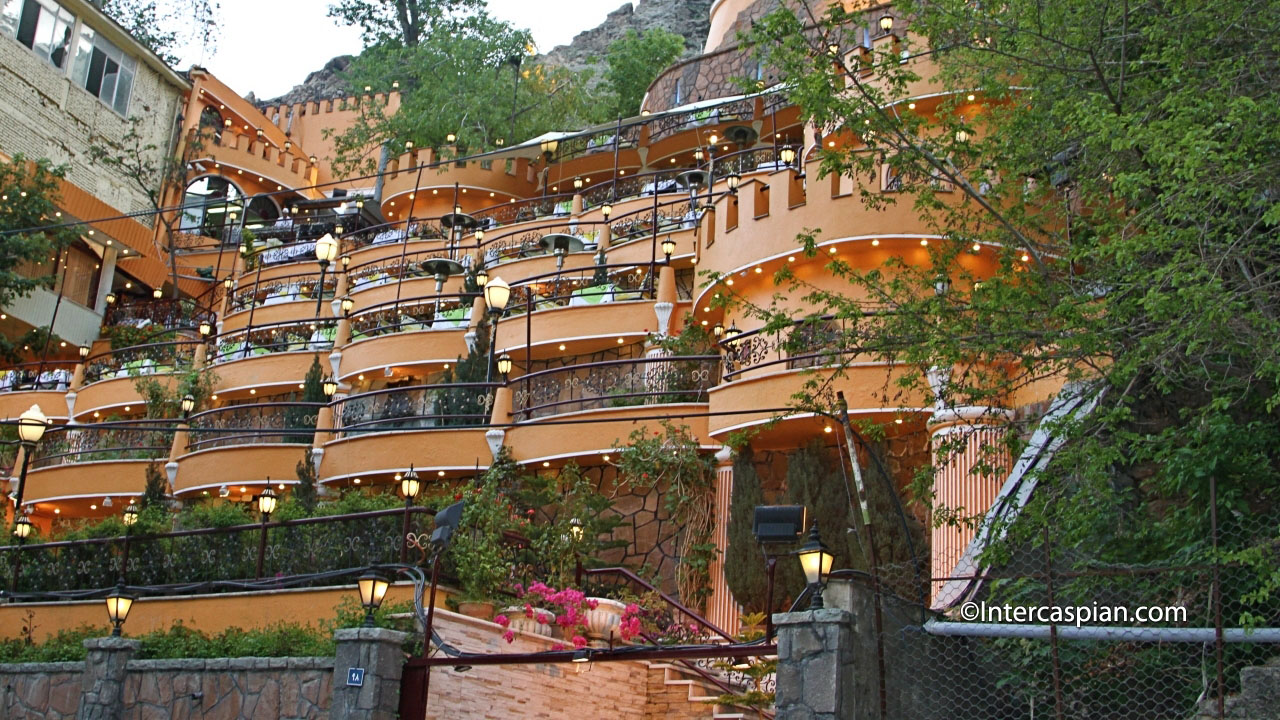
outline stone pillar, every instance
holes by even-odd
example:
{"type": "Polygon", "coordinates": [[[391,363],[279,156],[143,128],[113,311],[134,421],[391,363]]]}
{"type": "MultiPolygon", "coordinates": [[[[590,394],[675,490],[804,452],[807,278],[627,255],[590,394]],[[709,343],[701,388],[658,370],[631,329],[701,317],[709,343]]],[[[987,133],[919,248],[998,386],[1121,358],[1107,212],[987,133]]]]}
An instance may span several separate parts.
{"type": "Polygon", "coordinates": [[[122,718],[124,713],[123,695],[127,664],[140,647],[140,641],[118,637],[89,638],[83,642],[88,652],[81,680],[81,696],[76,716],[77,720],[116,720],[122,718]]]}
{"type": "Polygon", "coordinates": [[[733,489],[733,453],[731,447],[725,446],[714,455],[717,462],[715,486],[714,517],[712,538],[718,552],[713,562],[711,572],[712,591],[707,608],[707,619],[730,634],[736,634],[740,628],[740,609],[728,587],[724,572],[723,559],[727,550],[727,526],[730,516],[730,508],[733,489]]]}
{"type": "Polygon", "coordinates": [[[398,717],[400,684],[404,661],[401,645],[407,633],[378,628],[352,628],[335,631],[337,646],[333,685],[333,698],[329,716],[331,720],[394,720],[398,717]],[[362,685],[348,685],[350,671],[354,668],[363,668],[362,685]]]}
{"type": "Polygon", "coordinates": [[[837,607],[800,612],[774,614],[778,635],[778,658],[775,706],[777,720],[847,720],[855,717],[853,626],[851,613],[837,607]]]}

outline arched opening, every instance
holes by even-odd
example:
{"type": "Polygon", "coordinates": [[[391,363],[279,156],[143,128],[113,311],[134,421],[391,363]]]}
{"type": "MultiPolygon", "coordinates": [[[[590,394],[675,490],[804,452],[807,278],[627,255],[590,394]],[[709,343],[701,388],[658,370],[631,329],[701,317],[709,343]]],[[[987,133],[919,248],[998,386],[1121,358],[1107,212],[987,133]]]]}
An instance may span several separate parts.
{"type": "Polygon", "coordinates": [[[229,243],[234,241],[227,229],[238,227],[243,195],[236,185],[219,176],[202,176],[189,183],[184,194],[182,218],[180,228],[183,232],[198,234],[214,238],[220,238],[229,243]]]}

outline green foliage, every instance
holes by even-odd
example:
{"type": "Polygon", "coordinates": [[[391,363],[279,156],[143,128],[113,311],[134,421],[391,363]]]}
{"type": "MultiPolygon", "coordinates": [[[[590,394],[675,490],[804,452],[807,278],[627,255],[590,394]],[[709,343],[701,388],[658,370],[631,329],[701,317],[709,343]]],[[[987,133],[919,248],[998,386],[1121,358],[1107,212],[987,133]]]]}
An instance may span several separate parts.
{"type": "Polygon", "coordinates": [[[643,35],[632,29],[610,44],[606,56],[607,69],[603,75],[611,95],[610,117],[631,117],[639,114],[641,103],[650,84],[666,67],[679,58],[685,48],[683,36],[657,27],[646,30],[643,35]]]}
{"type": "Polygon", "coordinates": [[[298,483],[293,486],[290,497],[303,513],[309,516],[315,512],[318,498],[317,487],[318,478],[311,449],[307,448],[303,453],[303,459],[298,462],[295,469],[298,483]]]}
{"type": "MultiPolygon", "coordinates": [[[[810,524],[817,522],[821,538],[835,557],[833,568],[866,567],[865,559],[847,529],[854,527],[849,493],[837,465],[838,459],[832,450],[824,447],[821,441],[813,440],[807,445],[787,455],[786,476],[786,503],[805,506],[810,524]]],[[[776,571],[776,596],[795,598],[805,588],[805,581],[798,562],[779,562],[776,571]]]]}
{"type": "Polygon", "coordinates": [[[462,600],[491,601],[511,583],[513,570],[516,563],[516,548],[502,540],[504,532],[523,524],[513,517],[514,507],[501,487],[503,478],[490,470],[476,480],[475,485],[465,491],[462,521],[447,551],[448,558],[461,587],[462,600]]]}
{"type": "MultiPolygon", "coordinates": [[[[434,391],[436,412],[443,416],[437,421],[444,426],[472,426],[488,423],[493,391],[482,387],[445,387],[434,391]]],[[[491,379],[489,350],[490,332],[487,321],[476,328],[476,340],[465,358],[461,357],[443,372],[440,383],[446,385],[454,384],[485,383],[491,379]]]]}
{"type": "Polygon", "coordinates": [[[537,577],[525,575],[523,582],[538,580],[554,587],[566,587],[573,583],[577,560],[581,558],[586,567],[599,562],[595,557],[603,550],[615,544],[602,541],[621,523],[621,518],[611,511],[613,500],[598,492],[593,482],[583,474],[576,464],[570,463],[555,473],[538,473],[522,476],[513,494],[516,507],[535,511],[535,520],[523,530],[530,543],[525,552],[527,559],[525,564],[538,567],[537,577]],[[575,538],[571,523],[575,519],[581,522],[581,538],[575,538]]]}
{"type": "Polygon", "coordinates": [[[737,602],[749,612],[771,612],[772,608],[766,608],[768,581],[764,556],[753,532],[754,508],[765,503],[759,475],[755,468],[752,450],[748,445],[735,456],[733,468],[733,482],[727,531],[727,543],[723,565],[727,585],[737,602]]]}
{"type": "MultiPolygon", "coordinates": [[[[314,432],[318,410],[312,406],[293,406],[285,409],[284,414],[285,429],[301,431],[285,436],[286,442],[310,445],[314,442],[314,432]]],[[[324,394],[323,385],[325,374],[318,355],[313,356],[313,360],[304,378],[300,401],[306,403],[325,403],[329,398],[324,394]]]]}
{"type": "Polygon", "coordinates": [[[255,522],[247,503],[233,503],[220,500],[200,502],[188,505],[178,514],[174,524],[176,529],[219,528],[248,524],[255,522]]]}
{"type": "Polygon", "coordinates": [[[62,629],[43,643],[35,644],[26,639],[10,639],[0,641],[0,662],[7,663],[65,662],[83,660],[87,652],[83,645],[84,640],[105,635],[103,628],[86,625],[82,625],[74,629],[62,629]]]}
{"type": "Polygon", "coordinates": [[[167,479],[156,462],[152,462],[147,465],[145,472],[145,483],[144,490],[140,498],[140,507],[144,509],[152,508],[165,509],[166,499],[169,493],[169,487],[167,479]]]}
{"type": "Polygon", "coordinates": [[[200,411],[211,397],[219,379],[218,375],[210,369],[189,368],[178,368],[171,383],[154,376],[141,376],[134,381],[135,389],[145,402],[146,417],[150,419],[170,419],[180,417],[182,413],[181,401],[189,394],[196,402],[192,413],[200,411]]]}
{"type": "Polygon", "coordinates": [[[619,457],[617,467],[620,482],[660,490],[663,498],[663,509],[679,529],[676,552],[680,560],[676,572],[676,582],[681,600],[693,608],[700,607],[711,594],[710,567],[717,552],[711,539],[714,486],[714,459],[699,452],[699,445],[687,426],[677,426],[663,420],[661,430],[651,435],[643,427],[632,432],[625,447],[615,449],[619,457]]]}

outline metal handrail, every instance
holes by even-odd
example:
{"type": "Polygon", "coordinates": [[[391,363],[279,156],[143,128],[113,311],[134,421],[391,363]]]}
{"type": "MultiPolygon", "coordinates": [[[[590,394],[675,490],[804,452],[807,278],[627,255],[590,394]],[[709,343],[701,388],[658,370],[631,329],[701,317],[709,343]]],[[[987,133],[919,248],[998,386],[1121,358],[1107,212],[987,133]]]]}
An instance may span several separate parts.
{"type": "MultiPolygon", "coordinates": [[[[102,371],[99,367],[108,367],[113,370],[120,371],[123,367],[114,367],[105,359],[110,358],[114,359],[118,355],[124,355],[162,348],[167,348],[179,346],[190,346],[193,353],[196,346],[200,345],[202,341],[194,340],[176,340],[158,343],[149,343],[114,349],[91,356],[85,360],[85,385],[108,378],[99,377],[102,371]]],[[[172,358],[175,362],[174,372],[177,368],[178,353],[175,351],[172,358]]]]}

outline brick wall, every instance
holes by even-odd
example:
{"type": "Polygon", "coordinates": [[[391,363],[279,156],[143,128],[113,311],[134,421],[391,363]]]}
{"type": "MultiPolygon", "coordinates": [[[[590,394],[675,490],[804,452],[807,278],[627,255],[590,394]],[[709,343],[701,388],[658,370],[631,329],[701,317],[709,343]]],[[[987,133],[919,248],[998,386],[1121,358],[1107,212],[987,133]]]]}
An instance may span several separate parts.
{"type": "MultiPolygon", "coordinates": [[[[145,195],[125,178],[93,163],[88,149],[93,143],[119,142],[129,130],[129,123],[96,97],[79,87],[64,73],[38,57],[12,37],[0,35],[0,152],[10,155],[21,153],[32,159],[45,158],[68,167],[68,180],[118,210],[128,212],[149,209],[145,195]]],[[[129,116],[141,118],[140,132],[145,136],[144,144],[155,144],[157,154],[167,152],[182,90],[160,76],[154,69],[139,61],[129,106],[129,116]]]]}

